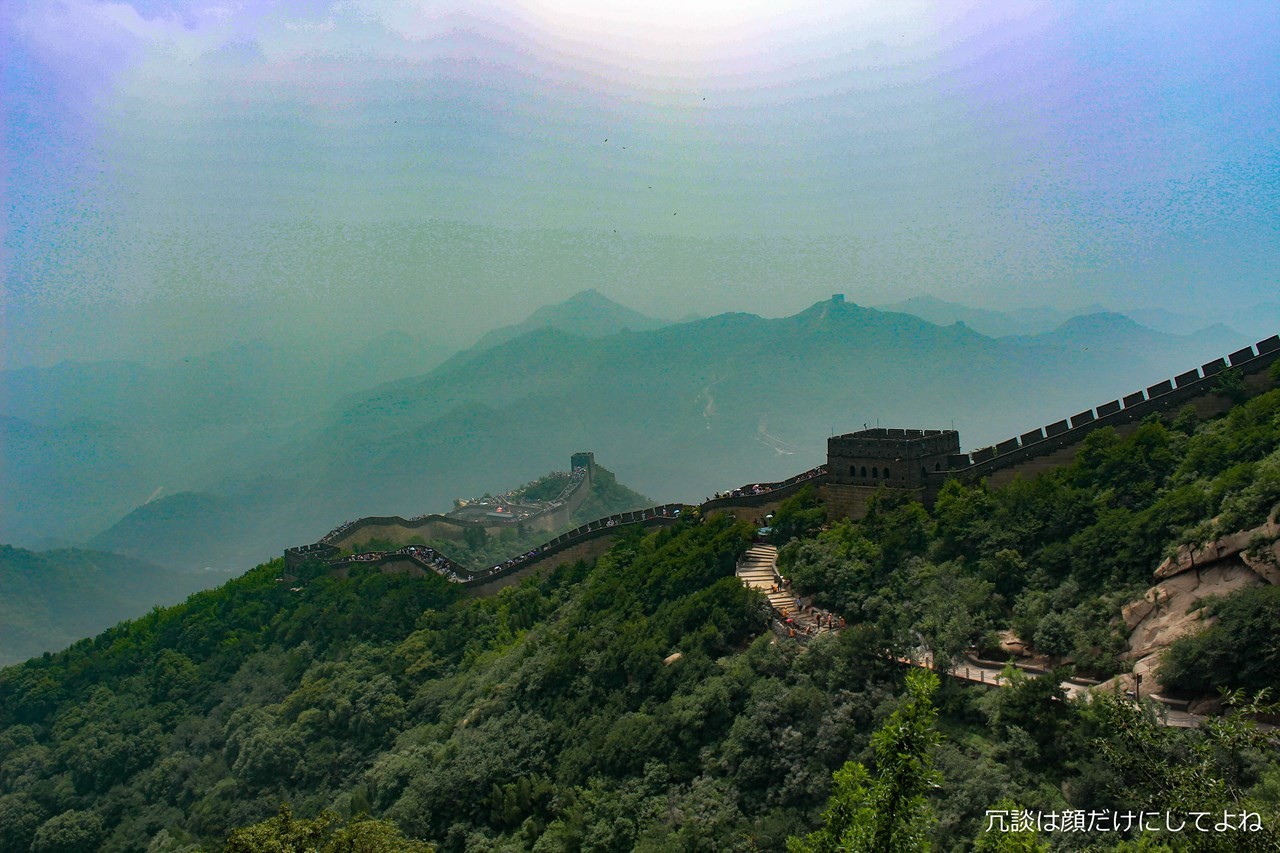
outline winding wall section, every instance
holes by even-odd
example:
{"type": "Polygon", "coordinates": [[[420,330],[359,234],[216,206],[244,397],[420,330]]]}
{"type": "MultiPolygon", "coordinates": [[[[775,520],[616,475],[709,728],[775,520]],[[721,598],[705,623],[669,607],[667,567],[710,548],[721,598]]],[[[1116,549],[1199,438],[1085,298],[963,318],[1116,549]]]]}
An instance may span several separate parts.
{"type": "Polygon", "coordinates": [[[1020,473],[1034,473],[1070,460],[1076,448],[1091,431],[1108,426],[1122,428],[1137,424],[1151,414],[1167,414],[1191,405],[1201,418],[1223,413],[1233,405],[1231,397],[1216,390],[1223,372],[1231,368],[1239,372],[1249,395],[1260,393],[1276,385],[1268,375],[1270,366],[1280,359],[1280,336],[1274,336],[1139,391],[988,447],[951,457],[947,471],[930,475],[931,482],[939,485],[947,479],[957,477],[973,480],[988,478],[993,485],[1002,485],[1020,473]]]}
{"type": "MultiPolygon", "coordinates": [[[[950,456],[946,470],[925,474],[925,488],[905,490],[928,503],[947,479],[984,480],[998,487],[1021,475],[1032,475],[1071,461],[1084,437],[1098,428],[1132,429],[1150,414],[1167,414],[1191,405],[1201,418],[1223,413],[1235,402],[1219,389],[1220,374],[1229,369],[1237,370],[1250,397],[1276,386],[1268,370],[1280,357],[1280,336],[1274,336],[1134,393],[983,449],[950,456]]],[[[598,555],[624,529],[672,524],[695,506],[668,504],[597,519],[506,561],[478,572],[465,567],[433,549],[417,545],[337,559],[343,548],[357,542],[360,533],[406,536],[415,534],[443,538],[459,538],[464,527],[485,525],[435,515],[406,520],[400,517],[370,517],[339,527],[315,543],[285,550],[286,566],[293,568],[309,562],[325,562],[342,574],[359,565],[378,565],[384,572],[436,573],[475,592],[488,593],[517,581],[536,569],[543,571],[565,562],[598,555]],[[455,531],[453,537],[434,532],[443,521],[455,531]]],[[[886,488],[829,483],[828,466],[820,466],[780,482],[751,484],[708,500],[695,507],[704,514],[746,509],[763,515],[808,484],[817,485],[831,514],[859,518],[865,511],[867,498],[886,488]]],[[[585,499],[590,489],[580,485],[555,517],[571,504],[558,526],[562,526],[585,499]]]]}

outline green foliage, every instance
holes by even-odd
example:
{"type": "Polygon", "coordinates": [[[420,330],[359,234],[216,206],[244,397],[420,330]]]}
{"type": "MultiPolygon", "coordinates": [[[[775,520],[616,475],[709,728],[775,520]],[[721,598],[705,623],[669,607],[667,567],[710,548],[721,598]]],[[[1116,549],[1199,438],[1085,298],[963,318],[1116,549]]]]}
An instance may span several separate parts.
{"type": "Polygon", "coordinates": [[[1280,503],[1280,449],[1247,467],[1229,469],[1223,478],[1232,473],[1238,473],[1238,481],[1231,484],[1232,488],[1224,489],[1220,510],[1214,532],[1222,535],[1259,525],[1275,512],[1280,503]]]}
{"type": "Polygon", "coordinates": [[[15,793],[0,796],[0,853],[27,853],[38,830],[46,819],[45,811],[37,801],[28,793],[15,793]]]}
{"type": "Polygon", "coordinates": [[[922,639],[924,645],[932,655],[935,669],[944,672],[969,648],[980,645],[991,645],[988,635],[992,632],[995,601],[991,584],[959,571],[951,563],[940,566],[917,560],[907,572],[907,588],[912,590],[910,600],[904,604],[904,615],[911,631],[922,639]]]}
{"type": "Polygon", "coordinates": [[[101,818],[95,813],[88,811],[68,810],[48,820],[36,832],[30,848],[31,853],[95,853],[99,850],[105,834],[101,818]]]}
{"type": "MultiPolygon", "coordinates": [[[[313,565],[282,584],[280,561],[46,657],[0,671],[0,851],[92,839],[97,849],[174,851],[221,844],[232,832],[305,833],[320,823],[315,847],[351,840],[348,850],[390,847],[404,837],[427,839],[443,850],[756,850],[829,843],[848,833],[864,843],[960,850],[975,844],[1038,850],[1047,839],[983,837],[983,809],[1006,800],[1034,809],[1145,807],[1196,787],[1250,807],[1280,802],[1280,765],[1270,744],[1213,732],[1145,731],[1123,714],[1067,701],[1054,677],[1032,679],[1010,672],[1011,686],[998,690],[958,685],[922,692],[917,674],[905,700],[891,697],[901,669],[892,656],[928,647],[940,666],[974,646],[994,647],[993,629],[1007,627],[1078,669],[1114,666],[1121,629],[1119,606],[1144,587],[1168,548],[1211,533],[1213,516],[1252,523],[1273,499],[1272,468],[1280,443],[1280,391],[1238,406],[1221,419],[1171,429],[1153,420],[1124,436],[1100,430],[1072,465],[995,490],[949,482],[932,513],[912,502],[878,498],[865,519],[801,534],[781,549],[780,566],[797,588],[847,617],[847,629],[800,646],[767,633],[765,603],[732,575],[753,531],[724,518],[690,518],[655,532],[624,530],[608,553],[476,599],[434,576],[413,579],[359,567],[342,580],[313,565]],[[263,808],[284,801],[311,818],[286,824],[263,808]],[[943,789],[931,788],[929,761],[949,780],[943,789]],[[1192,781],[1155,785],[1187,766],[1192,781]],[[818,830],[820,804],[831,798],[827,829],[818,830]]],[[[1262,650],[1255,672],[1217,651],[1195,665],[1206,672],[1239,670],[1265,684],[1275,628],[1274,602],[1221,611],[1236,639],[1262,650]]],[[[793,504],[798,521],[817,508],[805,498],[793,504]]]]}
{"type": "Polygon", "coordinates": [[[570,480],[569,475],[564,473],[553,473],[526,484],[513,491],[513,495],[520,500],[539,502],[551,501],[561,493],[570,480]]]}
{"type": "Polygon", "coordinates": [[[982,487],[974,488],[966,487],[957,480],[948,480],[941,489],[932,512],[937,521],[936,542],[937,556],[942,559],[964,558],[975,559],[979,553],[994,551],[994,543],[1002,539],[1002,531],[998,523],[995,498],[982,487]]]}
{"type": "Polygon", "coordinates": [[[573,515],[570,522],[571,527],[579,526],[590,521],[618,513],[647,508],[656,505],[654,500],[632,490],[618,482],[614,473],[596,463],[593,470],[591,488],[586,498],[573,515]]]}
{"type": "Polygon", "coordinates": [[[788,853],[833,853],[837,851],[855,851],[859,853],[900,853],[929,850],[930,812],[927,801],[928,792],[937,785],[938,779],[930,754],[939,737],[933,726],[937,714],[931,699],[938,686],[937,675],[923,670],[912,670],[907,677],[905,702],[872,737],[876,772],[874,779],[862,764],[851,761],[834,774],[834,791],[823,818],[823,827],[804,838],[788,838],[788,853]]]}
{"type": "Polygon", "coordinates": [[[1225,396],[1238,403],[1247,398],[1248,390],[1245,384],[1243,374],[1240,369],[1232,367],[1222,371],[1217,375],[1212,389],[1213,393],[1225,396]]]}
{"type": "MultiPolygon", "coordinates": [[[[101,812],[109,848],[146,848],[149,839],[222,839],[236,826],[262,833],[261,802],[286,799],[312,815],[336,801],[393,820],[403,830],[456,848],[506,834],[531,847],[544,833],[573,835],[579,827],[608,827],[626,850],[644,840],[706,848],[710,838],[747,833],[776,842],[801,826],[800,805],[825,796],[830,767],[847,758],[858,726],[879,700],[856,703],[824,681],[821,690],[774,660],[767,644],[750,644],[765,628],[759,598],[733,578],[734,565],[749,543],[749,527],[718,519],[683,523],[648,535],[632,530],[596,566],[568,565],[490,597],[470,599],[438,578],[408,578],[359,569],[340,580],[313,566],[300,571],[298,594],[274,580],[283,566],[276,561],[175,608],[158,611],[52,657],[0,672],[0,819],[16,838],[32,837],[49,816],[89,803],[122,802],[101,812]],[[746,769],[782,748],[782,731],[802,732],[815,746],[799,756],[794,785],[776,786],[771,773],[746,769]],[[656,760],[667,783],[636,790],[657,824],[620,823],[611,809],[633,778],[656,760]],[[729,668],[716,664],[748,646],[754,649],[729,668]],[[754,692],[760,678],[769,678],[777,690],[754,692]],[[772,716],[779,690],[788,711],[772,716]],[[662,661],[675,650],[684,658],[668,667],[662,661]],[[768,737],[758,744],[747,734],[758,730],[768,737]],[[744,805],[721,810],[723,797],[744,805]],[[669,822],[672,808],[690,818],[669,822]]],[[[849,679],[870,684],[853,665],[840,664],[849,679]]]]}
{"type": "Polygon", "coordinates": [[[1120,806],[1165,812],[1180,816],[1200,812],[1215,814],[1248,812],[1261,814],[1262,831],[1250,832],[1183,833],[1180,848],[1195,851],[1270,851],[1280,847],[1277,814],[1249,796],[1248,789],[1257,779],[1257,756],[1271,753],[1274,763],[1274,746],[1269,736],[1259,730],[1249,717],[1260,712],[1274,712],[1277,708],[1247,701],[1240,692],[1228,698],[1239,711],[1224,719],[1209,719],[1197,733],[1158,724],[1149,706],[1140,706],[1114,695],[1100,695],[1087,708],[1103,735],[1095,740],[1096,747],[1113,774],[1109,788],[1120,806]]]}
{"type": "Polygon", "coordinates": [[[799,537],[809,537],[819,530],[826,520],[826,511],[813,485],[805,485],[797,493],[782,501],[771,522],[772,532],[769,540],[779,546],[799,537]]]}
{"type": "Polygon", "coordinates": [[[1280,692],[1280,587],[1266,586],[1242,589],[1206,604],[1207,614],[1216,618],[1216,623],[1201,633],[1181,638],[1168,649],[1161,666],[1160,677],[1163,682],[1174,688],[1202,693],[1212,693],[1221,688],[1251,691],[1270,690],[1274,695],[1280,692]]]}
{"type": "Polygon", "coordinates": [[[289,804],[282,804],[277,816],[253,825],[233,831],[226,842],[223,853],[370,853],[433,853],[432,845],[406,838],[393,823],[360,816],[345,824],[333,812],[323,811],[315,818],[308,820],[295,819],[289,804]]]}
{"type": "Polygon", "coordinates": [[[477,526],[468,526],[463,533],[463,543],[467,550],[474,552],[482,550],[486,544],[489,538],[487,531],[483,527],[477,526]]]}

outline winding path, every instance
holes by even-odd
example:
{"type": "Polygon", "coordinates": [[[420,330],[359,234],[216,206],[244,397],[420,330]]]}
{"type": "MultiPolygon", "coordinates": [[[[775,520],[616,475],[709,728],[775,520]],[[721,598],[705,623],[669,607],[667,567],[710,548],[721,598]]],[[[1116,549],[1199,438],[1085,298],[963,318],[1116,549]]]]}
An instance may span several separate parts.
{"type": "MultiPolygon", "coordinates": [[[[757,542],[751,546],[738,564],[735,574],[745,586],[760,591],[768,600],[775,614],[774,628],[783,634],[793,627],[798,631],[790,636],[806,637],[835,630],[821,625],[800,607],[797,599],[790,590],[790,583],[780,575],[776,567],[777,547],[757,542]]],[[[996,687],[1009,687],[1009,681],[1002,677],[1003,667],[981,663],[967,658],[952,667],[946,674],[962,681],[996,687]]],[[[1197,728],[1207,718],[1164,706],[1160,717],[1164,725],[1181,728],[1197,728]]],[[[1088,700],[1090,694],[1087,687],[1068,681],[1062,681],[1061,686],[1068,698],[1088,700]]],[[[926,652],[915,658],[899,657],[901,664],[931,669],[933,665],[932,655],[926,652]]],[[[1042,677],[1036,672],[1026,672],[1028,678],[1042,677]]]]}

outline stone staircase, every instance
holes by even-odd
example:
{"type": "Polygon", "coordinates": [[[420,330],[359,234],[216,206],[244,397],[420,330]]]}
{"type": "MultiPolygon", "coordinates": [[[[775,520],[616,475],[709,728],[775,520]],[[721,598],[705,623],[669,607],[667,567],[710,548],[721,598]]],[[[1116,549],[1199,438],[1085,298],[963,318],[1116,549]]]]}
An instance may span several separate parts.
{"type": "Polygon", "coordinates": [[[738,564],[736,574],[744,585],[760,591],[768,599],[776,617],[776,627],[789,633],[793,627],[797,637],[810,636],[832,630],[801,608],[790,588],[789,582],[778,574],[776,567],[777,550],[775,546],[759,543],[751,546],[738,564]]]}

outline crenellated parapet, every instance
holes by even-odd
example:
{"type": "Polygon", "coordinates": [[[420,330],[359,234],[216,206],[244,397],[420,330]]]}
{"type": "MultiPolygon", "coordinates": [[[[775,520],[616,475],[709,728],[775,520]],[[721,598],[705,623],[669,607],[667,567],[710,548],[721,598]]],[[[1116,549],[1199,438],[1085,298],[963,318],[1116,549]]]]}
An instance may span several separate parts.
{"type": "Polygon", "coordinates": [[[1125,396],[990,446],[967,453],[958,453],[948,458],[944,471],[930,473],[931,484],[936,487],[950,477],[976,480],[991,477],[999,484],[1011,478],[1022,465],[1051,456],[1059,456],[1081,442],[1092,431],[1105,427],[1123,427],[1140,422],[1151,414],[1167,414],[1191,405],[1201,418],[1219,414],[1230,408],[1235,401],[1218,390],[1222,372],[1231,369],[1239,370],[1248,394],[1260,393],[1272,386],[1268,370],[1280,357],[1280,336],[1272,336],[1235,352],[1125,396]]]}

